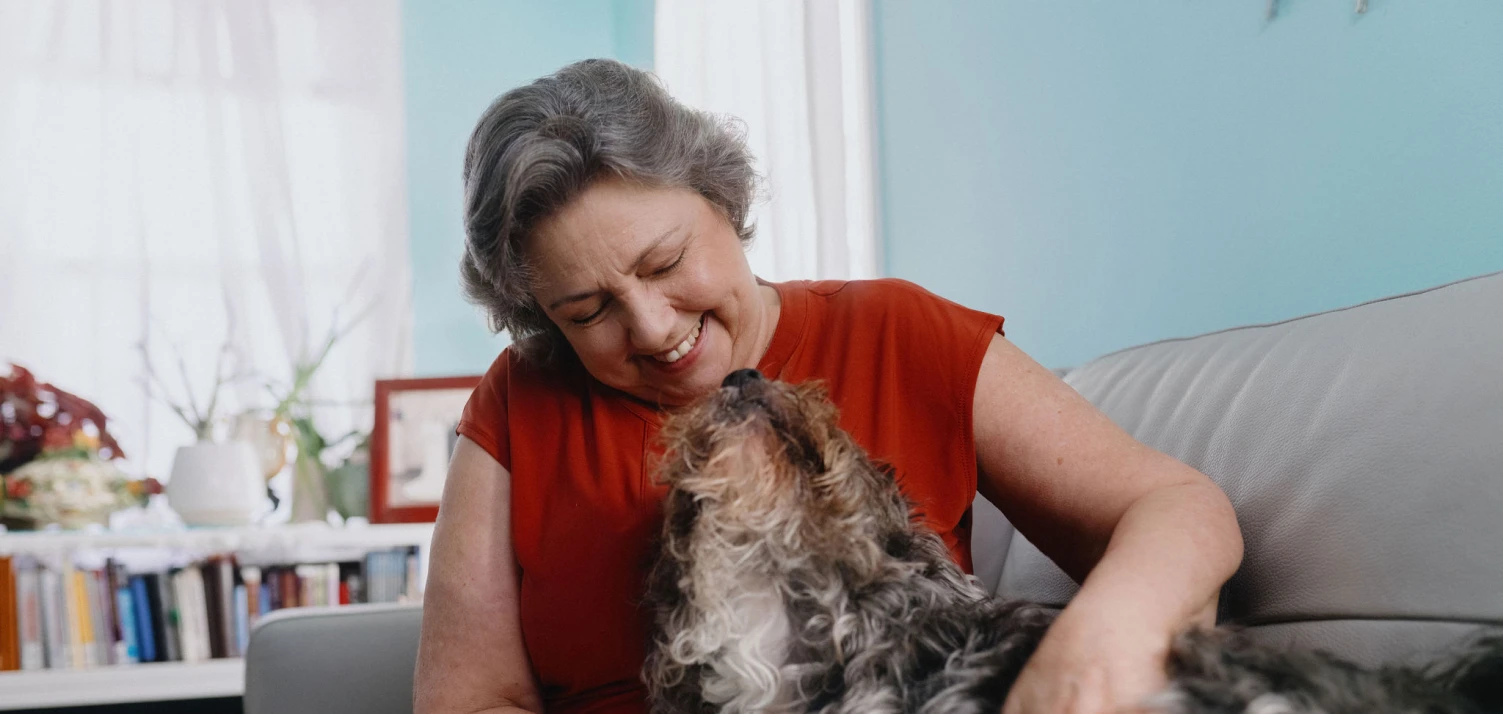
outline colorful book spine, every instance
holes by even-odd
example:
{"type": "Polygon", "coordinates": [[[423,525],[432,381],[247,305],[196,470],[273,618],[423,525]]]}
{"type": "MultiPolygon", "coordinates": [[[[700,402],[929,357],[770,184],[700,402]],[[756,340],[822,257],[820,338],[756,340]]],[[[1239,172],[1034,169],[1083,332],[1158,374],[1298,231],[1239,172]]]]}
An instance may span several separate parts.
{"type": "Polygon", "coordinates": [[[236,607],[235,594],[236,584],[235,563],[231,557],[221,557],[213,561],[215,565],[214,573],[216,580],[215,594],[218,601],[215,608],[219,618],[212,623],[219,631],[219,638],[223,645],[221,657],[239,657],[241,653],[236,634],[237,611],[244,609],[236,607]]]}
{"type": "Polygon", "coordinates": [[[101,585],[100,571],[83,569],[80,573],[83,583],[90,620],[91,654],[95,666],[110,665],[114,646],[105,594],[108,590],[101,585]]]}
{"type": "Polygon", "coordinates": [[[233,611],[234,651],[238,657],[243,654],[248,643],[249,627],[249,607],[248,602],[249,598],[247,586],[243,583],[234,586],[233,603],[233,611]]]}
{"type": "Polygon", "coordinates": [[[156,634],[157,619],[152,615],[152,600],[149,589],[150,585],[145,575],[135,575],[130,579],[133,604],[135,611],[136,630],[139,638],[139,662],[150,662],[157,661],[156,634]]]}
{"type": "Polygon", "coordinates": [[[132,590],[128,583],[115,590],[116,611],[119,615],[119,620],[122,636],[123,653],[121,659],[123,663],[137,663],[141,661],[139,641],[136,627],[137,617],[132,590]]]}
{"type": "Polygon", "coordinates": [[[16,559],[17,569],[16,573],[21,666],[22,670],[37,670],[46,668],[45,629],[42,607],[41,575],[35,560],[24,556],[16,559]]]}
{"type": "Polygon", "coordinates": [[[174,589],[171,578],[175,571],[160,574],[156,580],[158,596],[161,602],[161,616],[163,628],[160,638],[164,661],[179,661],[183,660],[182,649],[182,610],[174,589]]]}
{"type": "Polygon", "coordinates": [[[69,558],[45,559],[22,555],[0,558],[0,669],[73,669],[120,664],[178,661],[194,662],[243,656],[257,620],[280,607],[335,606],[365,602],[398,602],[413,598],[415,551],[397,548],[368,552],[360,560],[239,567],[235,555],[220,555],[167,571],[132,573],[111,557],[100,567],[85,567],[89,561],[73,562],[69,558]]]}
{"type": "Polygon", "coordinates": [[[129,594],[129,577],[124,564],[112,561],[107,565],[106,578],[112,605],[112,625],[115,632],[116,646],[114,662],[119,663],[135,663],[139,661],[138,651],[133,632],[128,636],[127,627],[134,628],[134,608],[121,600],[121,593],[129,594]]]}
{"type": "Polygon", "coordinates": [[[20,633],[19,629],[18,602],[12,558],[8,556],[0,556],[0,671],[20,670],[20,633]]]}
{"type": "Polygon", "coordinates": [[[253,566],[246,566],[239,569],[240,574],[247,598],[245,609],[249,627],[253,627],[260,616],[263,598],[262,593],[261,568],[253,566]]]}
{"type": "Polygon", "coordinates": [[[83,584],[82,574],[69,563],[64,569],[63,576],[66,600],[67,624],[69,631],[69,643],[72,667],[81,669],[93,665],[91,624],[87,620],[87,604],[83,584]]]}

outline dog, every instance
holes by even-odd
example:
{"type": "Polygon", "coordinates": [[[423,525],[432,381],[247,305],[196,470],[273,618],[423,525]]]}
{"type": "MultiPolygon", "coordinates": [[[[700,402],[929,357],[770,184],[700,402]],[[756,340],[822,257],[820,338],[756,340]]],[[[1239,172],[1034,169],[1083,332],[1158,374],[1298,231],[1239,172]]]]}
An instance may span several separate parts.
{"type": "MultiPolygon", "coordinates": [[[[764,380],[754,369],[728,375],[719,391],[670,417],[662,431],[664,454],[658,477],[667,487],[663,527],[644,600],[655,621],[643,675],[654,714],[782,712],[995,714],[1053,619],[1047,608],[995,598],[954,563],[939,536],[918,523],[890,470],[873,462],[837,423],[838,412],[819,387],[764,380]]],[[[1167,666],[1169,688],[1145,702],[1139,710],[1167,714],[1478,714],[1503,710],[1503,638],[1482,639],[1467,656],[1425,669],[1367,670],[1318,652],[1286,652],[1260,647],[1228,629],[1186,631],[1174,640],[1167,666]]]]}

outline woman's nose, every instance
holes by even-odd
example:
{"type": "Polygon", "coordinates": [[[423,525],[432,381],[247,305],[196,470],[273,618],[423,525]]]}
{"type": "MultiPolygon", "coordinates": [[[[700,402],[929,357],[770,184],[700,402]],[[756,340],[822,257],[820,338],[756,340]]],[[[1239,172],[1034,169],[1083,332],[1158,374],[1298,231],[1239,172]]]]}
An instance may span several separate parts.
{"type": "Polygon", "coordinates": [[[633,348],[638,351],[654,353],[670,349],[674,346],[665,343],[675,336],[677,314],[668,300],[663,295],[644,293],[638,294],[628,307],[630,340],[633,348]]]}

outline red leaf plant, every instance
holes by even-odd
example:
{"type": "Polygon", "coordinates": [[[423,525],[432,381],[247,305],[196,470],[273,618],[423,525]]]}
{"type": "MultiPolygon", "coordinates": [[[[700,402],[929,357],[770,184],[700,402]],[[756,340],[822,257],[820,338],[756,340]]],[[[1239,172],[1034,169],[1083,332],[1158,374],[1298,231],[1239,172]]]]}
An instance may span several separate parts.
{"type": "Polygon", "coordinates": [[[105,459],[122,458],[124,454],[117,442],[106,430],[107,418],[99,408],[89,401],[44,382],[40,382],[26,369],[12,363],[10,375],[0,375],[0,474],[8,474],[43,453],[72,449],[78,445],[77,435],[84,434],[91,441],[97,440],[99,456],[105,459]]]}

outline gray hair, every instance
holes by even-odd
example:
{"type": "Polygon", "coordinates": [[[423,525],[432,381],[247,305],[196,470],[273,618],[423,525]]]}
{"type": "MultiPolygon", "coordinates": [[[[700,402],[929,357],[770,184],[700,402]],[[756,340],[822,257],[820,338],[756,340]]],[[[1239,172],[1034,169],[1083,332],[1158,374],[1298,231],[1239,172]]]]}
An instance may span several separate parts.
{"type": "Polygon", "coordinates": [[[504,93],[482,115],[468,143],[463,170],[466,243],[460,269],[465,298],[486,310],[492,331],[509,331],[524,355],[545,360],[568,344],[532,296],[535,276],[524,255],[525,242],[537,224],[564,206],[598,178],[617,177],[652,187],[689,188],[704,197],[723,214],[745,245],[754,232],[747,218],[758,184],[741,125],[732,119],[694,110],[675,101],[652,74],[612,60],[590,59],[571,64],[546,77],[504,93]]]}

